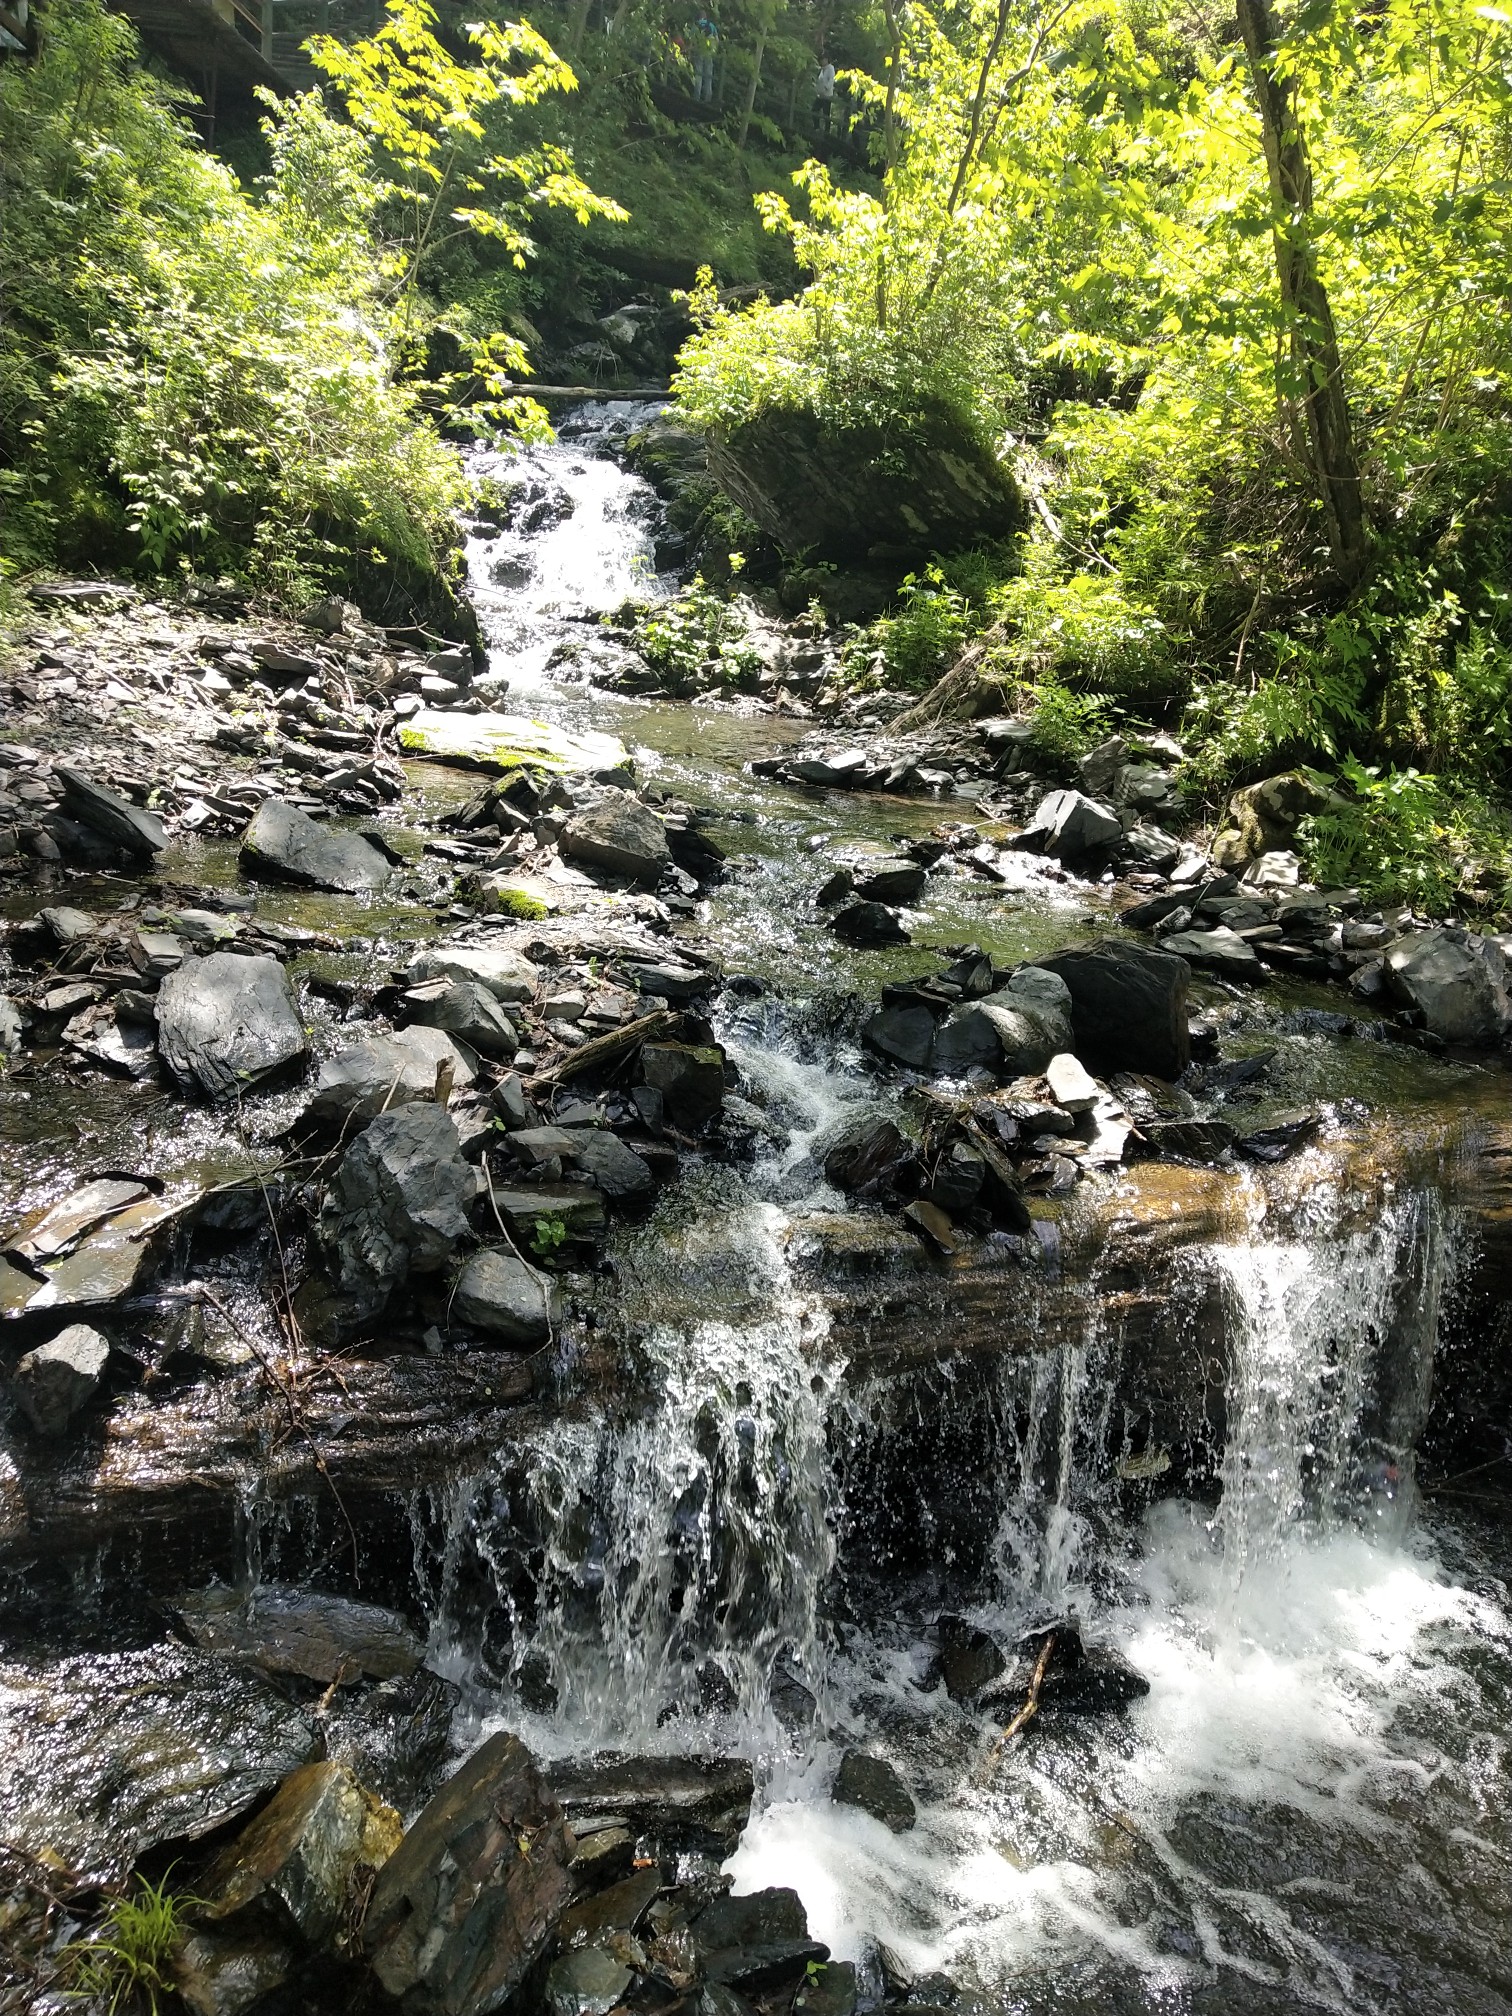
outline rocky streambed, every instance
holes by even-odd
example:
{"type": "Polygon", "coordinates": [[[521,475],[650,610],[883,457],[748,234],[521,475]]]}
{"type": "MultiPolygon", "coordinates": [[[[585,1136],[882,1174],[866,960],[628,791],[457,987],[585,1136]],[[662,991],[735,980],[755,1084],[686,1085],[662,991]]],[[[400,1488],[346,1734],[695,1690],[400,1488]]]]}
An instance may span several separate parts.
{"type": "Polygon", "coordinates": [[[1293,891],[1268,844],[1253,876],[1203,855],[1151,865],[1152,779],[1117,839],[1092,816],[1128,778],[1047,809],[1002,778],[874,779],[804,773],[789,720],[612,697],[593,681],[600,629],[655,548],[658,508],[591,415],[583,432],[508,469],[512,502],[473,529],[472,574],[485,640],[387,636],[331,604],[291,624],[211,589],[163,606],[107,584],[53,584],[3,672],[14,701],[1,751],[0,1230],[3,1923],[17,2007],[62,2005],[111,1896],[148,1877],[188,1899],[171,1978],[192,2008],[673,2009],[1223,2007],[1239,1981],[1261,2006],[1494,2008],[1502,1843],[1492,1755],[1505,1661],[1496,1527],[1475,1523],[1502,1454],[1508,1132],[1498,1027],[1443,1020],[1467,986],[1497,1014],[1492,953],[1293,891]],[[1418,1893],[1390,1928],[1368,1906],[1404,1812],[1417,1842],[1418,1893]],[[1268,986],[1181,941],[1229,931],[1248,957],[1305,939],[1268,986]],[[1379,980],[1341,1009],[1332,964],[1361,951],[1379,980]],[[1462,1740],[1432,1714],[1434,1672],[1455,1675],[1462,1740]],[[1429,1518],[1412,1528],[1417,1447],[1428,1450],[1429,1518]],[[1309,1714],[1271,1717],[1267,1687],[1300,1689],[1309,1714]]]}

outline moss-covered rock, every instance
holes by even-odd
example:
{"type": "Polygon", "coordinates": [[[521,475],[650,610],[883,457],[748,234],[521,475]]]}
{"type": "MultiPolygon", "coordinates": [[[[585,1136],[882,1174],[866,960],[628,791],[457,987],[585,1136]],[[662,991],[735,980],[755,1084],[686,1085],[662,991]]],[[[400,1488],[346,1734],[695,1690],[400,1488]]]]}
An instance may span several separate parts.
{"type": "Polygon", "coordinates": [[[424,708],[398,727],[399,744],[406,754],[504,774],[527,769],[566,775],[586,775],[602,782],[629,783],[632,773],[631,761],[624,745],[614,737],[594,732],[577,735],[540,720],[495,713],[464,714],[424,708]]]}

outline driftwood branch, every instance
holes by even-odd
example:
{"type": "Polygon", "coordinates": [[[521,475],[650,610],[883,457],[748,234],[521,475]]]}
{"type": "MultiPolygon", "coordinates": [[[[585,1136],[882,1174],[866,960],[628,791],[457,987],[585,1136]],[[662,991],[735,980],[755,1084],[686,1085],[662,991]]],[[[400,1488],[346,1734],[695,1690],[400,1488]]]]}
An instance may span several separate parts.
{"type": "Polygon", "coordinates": [[[646,1042],[674,1036],[681,1027],[681,1015],[675,1010],[659,1010],[629,1023],[570,1052],[555,1066],[533,1075],[527,1084],[527,1090],[535,1093],[600,1068],[616,1064],[646,1042]]]}
{"type": "Polygon", "coordinates": [[[1024,1704],[996,1740],[983,1763],[979,1776],[981,1782],[988,1781],[995,1770],[1003,1752],[1011,1740],[1020,1733],[1038,1713],[1042,1688],[1055,1647],[1057,1634],[1052,1631],[1046,1636],[1035,1665],[1024,1704]]]}

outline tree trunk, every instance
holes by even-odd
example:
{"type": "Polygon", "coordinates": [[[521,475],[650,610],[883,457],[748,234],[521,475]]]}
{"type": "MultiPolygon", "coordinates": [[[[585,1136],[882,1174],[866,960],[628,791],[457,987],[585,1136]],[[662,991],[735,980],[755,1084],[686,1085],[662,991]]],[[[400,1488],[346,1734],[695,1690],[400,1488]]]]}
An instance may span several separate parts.
{"type": "Polygon", "coordinates": [[[1337,335],[1310,236],[1313,190],[1311,172],[1300,127],[1294,84],[1276,68],[1279,29],[1270,0],[1237,0],[1237,14],[1252,77],[1275,211],[1274,246],[1283,311],[1287,322],[1296,398],[1303,408],[1310,462],[1325,511],[1331,557],[1340,580],[1351,586],[1362,573],[1367,552],[1363,498],[1337,335]]]}
{"type": "Polygon", "coordinates": [[[583,46],[592,0],[575,0],[567,38],[567,50],[570,58],[579,55],[583,46]]]}
{"type": "Polygon", "coordinates": [[[769,19],[764,17],[761,22],[754,52],[752,72],[743,107],[737,142],[737,147],[744,148],[761,79],[765,48],[769,29],[769,19]]]}

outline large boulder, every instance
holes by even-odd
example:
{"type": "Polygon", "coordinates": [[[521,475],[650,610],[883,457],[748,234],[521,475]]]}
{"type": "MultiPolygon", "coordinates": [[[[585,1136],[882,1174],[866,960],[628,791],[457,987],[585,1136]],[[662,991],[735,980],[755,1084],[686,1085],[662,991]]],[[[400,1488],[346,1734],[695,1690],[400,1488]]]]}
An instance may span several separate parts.
{"type": "Polygon", "coordinates": [[[425,1807],[376,1878],[363,1932],[374,1972],[384,1990],[415,2016],[487,2016],[508,1998],[544,1950],[571,1895],[567,1837],[562,1812],[524,1746],[513,1735],[498,1734],[483,1745],[425,1807]]]}
{"type": "Polygon", "coordinates": [[[220,952],[189,960],[164,978],[157,997],[157,1033],[160,1053],[176,1079],[216,1099],[231,1097],[304,1065],[310,1047],[290,980],[280,962],[272,957],[220,952]]]}
{"type": "Polygon", "coordinates": [[[1075,1053],[1094,1069],[1101,1072],[1136,1071],[1174,1082],[1191,1062],[1187,1006],[1191,970],[1183,958],[1151,948],[1108,940],[1086,946],[1070,948],[1040,960],[1039,964],[1063,979],[1071,995],[1075,1053]]]}
{"type": "Polygon", "coordinates": [[[392,873],[392,863],[374,844],[357,834],[335,830],[316,822],[297,808],[275,799],[264,800],[242,838],[241,863],[251,874],[266,873],[282,880],[339,893],[360,893],[382,889],[392,873]]]}
{"type": "Polygon", "coordinates": [[[359,1319],[378,1314],[392,1289],[412,1275],[439,1271],[470,1228],[468,1213],[477,1196],[477,1175],[462,1156],[456,1127],[446,1112],[432,1103],[418,1102],[379,1115],[349,1147],[337,1169],[320,1217],[320,1237],[338,1290],[352,1302],[352,1315],[359,1319]]]}
{"type": "Polygon", "coordinates": [[[907,426],[834,428],[804,410],[768,410],[737,429],[709,437],[709,467],[728,495],[783,549],[823,561],[899,560],[1009,536],[1023,524],[1023,503],[1009,470],[958,421],[940,412],[917,414],[907,426]]]}
{"type": "Polygon", "coordinates": [[[1239,869],[1271,852],[1289,850],[1303,819],[1323,811],[1329,803],[1329,792],[1300,770],[1292,770],[1232,792],[1212,848],[1212,860],[1220,870],[1239,869]]]}
{"type": "Polygon", "coordinates": [[[51,1438],[65,1434],[75,1416],[96,1393],[105,1373],[110,1351],[109,1340],[85,1324],[74,1324],[47,1343],[25,1354],[16,1366],[14,1385],[19,1403],[36,1431],[51,1438]]]}
{"type": "Polygon", "coordinates": [[[862,1028],[862,1041],[866,1046],[892,1061],[914,1070],[928,1070],[931,1061],[936,1033],[935,1017],[921,1004],[898,1003],[880,1008],[862,1028]]]}
{"type": "Polygon", "coordinates": [[[832,1790],[833,1802],[864,1810],[897,1834],[912,1829],[917,1818],[915,1803],[901,1776],[889,1762],[872,1754],[853,1748],[844,1753],[832,1790]]]}
{"type": "Polygon", "coordinates": [[[823,1169],[827,1180],[842,1191],[855,1193],[895,1167],[907,1147],[902,1134],[890,1116],[870,1111],[845,1113],[817,1136],[811,1150],[812,1160],[823,1169]]]}
{"type": "Polygon", "coordinates": [[[1057,974],[1034,965],[1017,969],[1003,989],[953,1011],[935,1035],[933,1069],[958,1077],[976,1065],[1012,1077],[1040,1073],[1054,1055],[1072,1046],[1072,1001],[1065,981],[1057,974]]]}
{"type": "Polygon", "coordinates": [[[1050,792],[1040,801],[1029,823],[1018,837],[1017,845],[1044,852],[1068,866],[1105,860],[1123,837],[1123,826],[1116,812],[1076,790],[1062,789],[1050,792]]]}
{"type": "Polygon", "coordinates": [[[300,1117],[303,1123],[365,1123],[381,1112],[434,1097],[438,1067],[449,1067],[455,1089],[467,1088],[477,1076],[472,1062],[447,1032],[416,1024],[390,1035],[371,1038],[324,1060],[318,1069],[314,1090],[300,1117]]]}
{"type": "Polygon", "coordinates": [[[645,1044],[641,1050],[640,1081],[662,1093],[667,1111],[676,1126],[698,1132],[719,1112],[724,1096],[724,1052],[718,1047],[667,1042],[645,1044]]]}
{"type": "Polygon", "coordinates": [[[672,860],[665,825],[652,809],[626,791],[611,791],[596,805],[573,816],[562,833],[560,844],[563,855],[614,877],[654,886],[672,860]]]}
{"type": "Polygon", "coordinates": [[[708,1980],[754,1997],[791,1989],[811,1965],[820,1966],[829,1958],[829,1948],[809,1937],[805,1908],[796,1892],[789,1888],[773,1888],[746,1895],[717,1897],[694,1919],[690,1929],[693,1946],[708,1980]]]}
{"type": "Polygon", "coordinates": [[[1447,1042],[1472,1046],[1498,1043],[1512,1022],[1507,960],[1496,940],[1446,926],[1399,939],[1385,954],[1385,978],[1394,1000],[1420,1014],[1427,1029],[1447,1042]]]}

